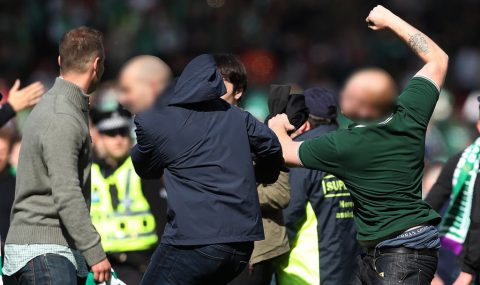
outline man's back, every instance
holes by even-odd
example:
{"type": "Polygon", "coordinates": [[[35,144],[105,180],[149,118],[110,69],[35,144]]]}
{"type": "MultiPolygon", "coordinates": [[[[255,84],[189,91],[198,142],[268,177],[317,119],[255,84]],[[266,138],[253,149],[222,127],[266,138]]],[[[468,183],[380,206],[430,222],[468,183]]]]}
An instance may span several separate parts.
{"type": "MultiPolygon", "coordinates": [[[[203,64],[189,64],[170,92],[162,96],[156,106],[136,117],[138,144],[131,155],[137,171],[141,176],[158,175],[165,169],[165,182],[169,203],[168,223],[161,243],[181,245],[190,245],[239,242],[258,240],[263,238],[263,232],[252,157],[252,153],[260,159],[268,157],[280,157],[281,151],[277,140],[267,127],[259,122],[248,113],[230,105],[219,98],[224,92],[211,82],[208,69],[212,64],[211,59],[200,56],[199,61],[203,64]],[[204,80],[197,78],[199,74],[207,74],[204,80]]],[[[278,172],[277,166],[272,168],[273,173],[278,172]]]]}
{"type": "Polygon", "coordinates": [[[300,156],[305,167],[320,168],[335,175],[344,181],[350,189],[355,203],[356,220],[359,240],[364,241],[376,240],[423,223],[438,222],[439,216],[422,200],[421,191],[425,133],[428,122],[438,97],[438,89],[427,79],[415,77],[399,98],[396,110],[392,115],[379,123],[367,126],[356,125],[304,143],[300,149],[300,156]],[[326,151],[320,157],[312,152],[313,148],[326,151]]]}

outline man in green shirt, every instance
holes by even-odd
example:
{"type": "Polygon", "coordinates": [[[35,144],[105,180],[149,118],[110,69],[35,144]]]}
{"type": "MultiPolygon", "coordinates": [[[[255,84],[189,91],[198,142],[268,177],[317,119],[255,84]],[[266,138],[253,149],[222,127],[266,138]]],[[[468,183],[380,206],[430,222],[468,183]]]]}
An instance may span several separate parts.
{"type": "Polygon", "coordinates": [[[422,199],[421,183],[422,179],[425,135],[428,123],[437,101],[440,88],[443,84],[448,65],[448,56],[428,37],[382,6],[376,6],[366,19],[371,30],[389,29],[399,36],[426,63],[397,99],[393,82],[389,75],[378,69],[363,70],[353,75],[348,81],[342,92],[341,99],[342,114],[362,124],[353,124],[347,129],[335,131],[320,137],[300,142],[292,141],[286,132],[293,128],[284,114],[278,116],[269,121],[269,125],[277,135],[282,145],[285,161],[291,165],[321,170],[333,174],[348,185],[354,202],[354,214],[360,243],[366,248],[366,253],[359,262],[359,270],[351,284],[418,284],[429,284],[435,273],[437,262],[437,250],[439,246],[438,231],[433,227],[441,218],[422,199]]]}

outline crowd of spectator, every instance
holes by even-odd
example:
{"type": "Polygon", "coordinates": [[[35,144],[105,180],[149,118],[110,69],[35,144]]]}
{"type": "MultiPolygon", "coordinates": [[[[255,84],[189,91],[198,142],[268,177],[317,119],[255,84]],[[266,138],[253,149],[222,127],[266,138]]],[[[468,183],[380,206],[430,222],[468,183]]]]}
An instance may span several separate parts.
{"type": "MultiPolygon", "coordinates": [[[[345,1],[340,5],[335,1],[300,0],[296,1],[253,0],[237,1],[226,0],[176,1],[53,0],[49,1],[20,0],[0,2],[0,36],[2,40],[0,47],[0,92],[5,95],[0,101],[0,106],[8,101],[10,88],[18,76],[26,83],[41,81],[47,90],[58,75],[56,63],[58,40],[68,29],[83,25],[95,27],[105,33],[105,47],[108,51],[104,80],[115,80],[122,64],[134,55],[153,54],[166,61],[176,76],[192,57],[204,52],[231,52],[238,55],[247,68],[249,88],[240,104],[262,121],[267,113],[266,96],[269,84],[273,82],[294,84],[299,91],[313,86],[327,87],[337,91],[346,77],[356,69],[370,65],[380,66],[392,73],[400,90],[419,67],[415,57],[407,56],[410,52],[400,41],[387,33],[373,37],[362,18],[376,1],[345,1]]],[[[426,170],[424,190],[429,190],[439,173],[443,162],[472,143],[477,134],[474,126],[478,119],[477,97],[480,93],[480,40],[474,28],[480,20],[480,3],[474,0],[442,1],[441,6],[437,1],[391,0],[382,2],[430,35],[450,54],[450,70],[427,134],[426,149],[426,170]]],[[[13,183],[21,138],[22,123],[29,111],[22,111],[0,131],[0,188],[6,197],[2,202],[13,200],[13,183]]],[[[8,222],[5,207],[0,206],[2,226],[8,222]]],[[[340,124],[344,126],[348,123],[346,119],[340,119],[340,124]]],[[[91,97],[92,107],[96,104],[95,97],[91,97]]]]}

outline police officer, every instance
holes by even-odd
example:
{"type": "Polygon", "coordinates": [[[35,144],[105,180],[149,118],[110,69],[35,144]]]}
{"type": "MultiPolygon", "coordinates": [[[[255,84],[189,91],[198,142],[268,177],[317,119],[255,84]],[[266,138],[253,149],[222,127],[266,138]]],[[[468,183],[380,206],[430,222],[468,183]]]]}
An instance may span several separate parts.
{"type": "Polygon", "coordinates": [[[103,115],[96,127],[103,147],[103,158],[95,158],[92,167],[92,201],[91,212],[92,220],[102,238],[102,244],[120,278],[128,284],[139,284],[150,258],[152,251],[156,246],[165,223],[166,202],[162,193],[161,180],[143,180],[135,173],[129,153],[132,144],[131,129],[131,120],[126,111],[118,109],[103,115]]]}

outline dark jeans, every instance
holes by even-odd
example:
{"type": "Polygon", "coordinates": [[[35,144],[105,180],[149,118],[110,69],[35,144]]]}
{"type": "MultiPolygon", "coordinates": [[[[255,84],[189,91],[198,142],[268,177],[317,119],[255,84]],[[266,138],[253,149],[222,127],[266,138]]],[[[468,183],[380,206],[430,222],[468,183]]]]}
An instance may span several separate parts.
{"type": "Polygon", "coordinates": [[[16,279],[20,285],[63,285],[67,284],[72,285],[82,285],[86,283],[85,279],[77,278],[77,274],[75,266],[66,258],[62,256],[54,254],[45,254],[37,257],[28,262],[22,269],[15,274],[16,279]]]}
{"type": "Polygon", "coordinates": [[[436,270],[438,258],[433,256],[416,254],[392,253],[383,253],[374,257],[371,255],[364,255],[358,258],[358,270],[349,285],[388,285],[395,284],[418,285],[429,285],[434,276],[436,270]]]}
{"type": "Polygon", "coordinates": [[[159,245],[153,256],[141,283],[143,285],[224,285],[237,276],[247,265],[253,250],[253,242],[246,243],[222,244],[195,246],[175,246],[163,244],[159,245]]]}

